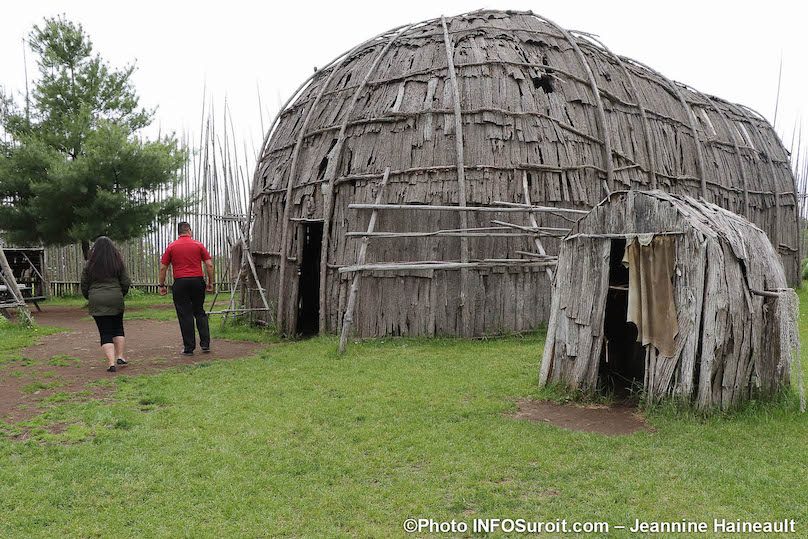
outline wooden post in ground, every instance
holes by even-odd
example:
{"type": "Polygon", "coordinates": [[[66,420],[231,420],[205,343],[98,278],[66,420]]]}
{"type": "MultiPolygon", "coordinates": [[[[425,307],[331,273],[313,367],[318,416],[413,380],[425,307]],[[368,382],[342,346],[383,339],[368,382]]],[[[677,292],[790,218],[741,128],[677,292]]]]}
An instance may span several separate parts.
{"type": "MultiPolygon", "coordinates": [[[[463,207],[467,206],[465,175],[462,117],[460,95],[454,63],[454,45],[449,33],[445,18],[441,16],[441,22],[443,30],[449,76],[453,95],[453,109],[455,129],[456,164],[458,179],[458,205],[463,207]]],[[[460,297],[462,324],[462,335],[469,338],[473,331],[471,316],[472,311],[468,296],[469,282],[468,268],[461,269],[460,297]]],[[[466,264],[469,260],[469,249],[467,237],[460,237],[460,261],[466,264]]],[[[460,211],[460,228],[468,228],[468,216],[466,211],[460,211]]]]}
{"type": "MultiPolygon", "coordinates": [[[[339,347],[339,354],[343,354],[345,350],[349,333],[353,320],[353,316],[361,275],[361,271],[357,271],[353,277],[342,325],[339,347]]],[[[357,265],[364,265],[370,238],[369,236],[364,236],[357,255],[357,265]]],[[[386,168],[375,199],[375,204],[381,204],[384,189],[389,178],[390,166],[386,168]]],[[[378,209],[374,209],[371,214],[368,226],[367,233],[369,234],[374,231],[378,215],[378,209]]]]}

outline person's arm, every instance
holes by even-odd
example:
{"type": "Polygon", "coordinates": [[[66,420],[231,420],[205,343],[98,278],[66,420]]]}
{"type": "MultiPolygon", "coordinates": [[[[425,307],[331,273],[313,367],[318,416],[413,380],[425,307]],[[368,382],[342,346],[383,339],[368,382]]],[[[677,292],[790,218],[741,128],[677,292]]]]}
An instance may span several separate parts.
{"type": "Polygon", "coordinates": [[[171,261],[171,248],[172,244],[169,245],[164,253],[161,258],[161,263],[159,272],[158,283],[158,293],[161,295],[166,295],[167,293],[166,281],[167,269],[171,261]]]}
{"type": "Polygon", "coordinates": [[[214,265],[211,258],[204,261],[206,272],[208,277],[206,289],[207,292],[214,292],[215,274],[215,270],[214,265]]]}
{"type": "Polygon", "coordinates": [[[213,292],[215,287],[215,269],[213,264],[212,257],[209,252],[204,245],[200,243],[201,252],[200,252],[202,260],[205,266],[205,270],[207,274],[208,280],[207,278],[206,292],[213,292]]]}
{"type": "Polygon", "coordinates": [[[80,286],[82,295],[85,299],[89,299],[89,291],[90,287],[89,276],[88,271],[86,265],[82,272],[81,277],[80,286]]]}
{"type": "Polygon", "coordinates": [[[125,266],[124,266],[119,277],[119,280],[123,296],[126,296],[131,286],[131,279],[125,266]]]}
{"type": "Polygon", "coordinates": [[[158,283],[159,287],[158,291],[160,295],[167,295],[167,288],[165,282],[166,282],[167,270],[168,266],[161,262],[159,273],[158,283]]]}

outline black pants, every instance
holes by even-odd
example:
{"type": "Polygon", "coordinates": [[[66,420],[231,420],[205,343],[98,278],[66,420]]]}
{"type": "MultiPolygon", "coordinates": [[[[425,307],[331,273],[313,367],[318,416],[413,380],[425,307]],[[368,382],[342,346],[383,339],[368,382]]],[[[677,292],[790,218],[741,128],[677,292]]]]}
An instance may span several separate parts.
{"type": "Polygon", "coordinates": [[[201,277],[188,277],[175,279],[172,289],[173,300],[178,318],[185,351],[193,351],[196,347],[196,337],[194,329],[194,319],[199,335],[199,343],[202,348],[208,348],[210,344],[210,334],[207,314],[204,309],[205,295],[205,280],[201,277]]]}
{"type": "Polygon", "coordinates": [[[123,324],[123,313],[117,315],[99,316],[93,316],[99,331],[101,345],[112,343],[115,337],[123,337],[125,336],[123,324]]]}

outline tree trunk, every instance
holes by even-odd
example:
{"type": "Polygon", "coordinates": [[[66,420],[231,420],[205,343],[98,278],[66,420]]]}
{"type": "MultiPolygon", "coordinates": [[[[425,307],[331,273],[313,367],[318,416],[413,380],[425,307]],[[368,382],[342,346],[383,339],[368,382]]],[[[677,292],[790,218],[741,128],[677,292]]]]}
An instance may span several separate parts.
{"type": "Polygon", "coordinates": [[[83,256],[85,261],[88,260],[89,251],[90,247],[90,242],[87,240],[83,240],[81,241],[81,245],[83,256]]]}

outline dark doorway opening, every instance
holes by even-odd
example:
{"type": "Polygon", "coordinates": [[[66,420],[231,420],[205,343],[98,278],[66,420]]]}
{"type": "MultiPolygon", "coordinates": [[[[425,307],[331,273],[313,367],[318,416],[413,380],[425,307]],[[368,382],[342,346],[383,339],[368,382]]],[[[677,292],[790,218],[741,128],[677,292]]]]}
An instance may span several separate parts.
{"type": "Polygon", "coordinates": [[[298,290],[298,302],[297,333],[302,336],[311,336],[319,333],[320,261],[322,244],[323,222],[305,222],[301,224],[299,240],[302,244],[299,252],[302,258],[298,262],[298,273],[299,277],[298,290]]]}
{"type": "Polygon", "coordinates": [[[627,322],[629,271],[622,263],[626,246],[626,239],[613,239],[611,243],[610,256],[609,287],[607,296],[604,326],[606,345],[601,355],[601,362],[599,370],[599,382],[604,391],[622,399],[634,399],[640,396],[644,381],[645,367],[645,350],[641,344],[636,341],[638,333],[635,323],[627,322]]]}

